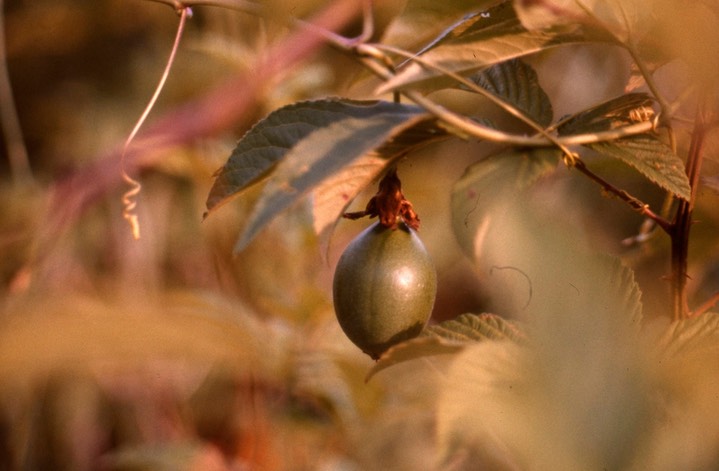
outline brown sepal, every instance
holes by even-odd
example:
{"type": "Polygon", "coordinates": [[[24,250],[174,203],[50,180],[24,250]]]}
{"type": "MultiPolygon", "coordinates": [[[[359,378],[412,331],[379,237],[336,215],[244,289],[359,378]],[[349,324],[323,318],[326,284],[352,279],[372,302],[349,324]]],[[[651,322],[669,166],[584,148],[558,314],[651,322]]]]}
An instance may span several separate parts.
{"type": "Polygon", "coordinates": [[[356,219],[367,216],[370,217],[379,217],[380,223],[387,228],[396,229],[400,218],[404,221],[406,225],[416,230],[419,230],[420,220],[411,203],[404,196],[401,190],[401,182],[397,175],[396,168],[392,168],[383,178],[380,182],[378,191],[369,201],[364,211],[352,212],[343,213],[343,217],[350,219],[356,219]]]}

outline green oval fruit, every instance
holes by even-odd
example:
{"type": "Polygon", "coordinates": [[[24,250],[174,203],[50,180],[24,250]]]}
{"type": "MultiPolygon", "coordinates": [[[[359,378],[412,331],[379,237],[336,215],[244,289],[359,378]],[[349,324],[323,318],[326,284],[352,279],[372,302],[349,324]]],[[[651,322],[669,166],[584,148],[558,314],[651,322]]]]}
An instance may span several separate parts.
{"type": "Polygon", "coordinates": [[[436,271],[428,254],[417,234],[401,222],[396,230],[388,229],[377,222],[358,235],[347,247],[338,262],[333,283],[333,296],[335,311],[340,325],[349,339],[375,360],[387,349],[395,344],[418,335],[429,319],[434,303],[437,285],[436,271]]]}

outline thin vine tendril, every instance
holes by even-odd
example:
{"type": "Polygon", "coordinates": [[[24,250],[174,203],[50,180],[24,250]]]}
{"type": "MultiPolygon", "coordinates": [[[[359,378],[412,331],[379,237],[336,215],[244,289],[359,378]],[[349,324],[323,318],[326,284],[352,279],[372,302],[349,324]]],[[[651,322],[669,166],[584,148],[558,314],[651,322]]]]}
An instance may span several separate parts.
{"type": "Polygon", "coordinates": [[[125,142],[120,160],[122,178],[131,188],[122,195],[123,211],[123,216],[128,222],[131,228],[133,239],[140,239],[140,227],[138,217],[135,211],[137,207],[137,198],[142,188],[141,183],[137,180],[130,176],[126,170],[126,156],[130,146],[150,112],[154,106],[165,84],[174,61],[184,29],[187,18],[192,17],[192,10],[188,7],[185,6],[177,8],[180,18],[176,35],[173,46],[163,73],[154,93],[139,119],[125,142]]]}

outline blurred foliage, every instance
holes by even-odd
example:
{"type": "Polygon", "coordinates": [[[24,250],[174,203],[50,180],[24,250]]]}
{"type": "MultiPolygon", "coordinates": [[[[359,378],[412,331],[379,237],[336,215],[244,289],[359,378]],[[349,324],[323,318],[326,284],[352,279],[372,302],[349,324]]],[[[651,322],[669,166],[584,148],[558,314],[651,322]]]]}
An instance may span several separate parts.
{"type": "MultiPolygon", "coordinates": [[[[344,337],[331,311],[331,271],[342,247],[361,228],[356,224],[339,224],[324,258],[304,202],[277,218],[236,258],[230,254],[260,192],[254,187],[203,222],[204,202],[215,170],[222,166],[237,140],[259,117],[297,100],[339,95],[365,99],[377,84],[355,62],[329,48],[321,48],[284,68],[281,63],[267,82],[257,83],[273,62],[264,57],[292,33],[284,24],[222,8],[196,7],[165,90],[150,117],[149,126],[170,116],[170,126],[216,119],[209,111],[188,117],[180,113],[228,83],[245,83],[253,98],[225,125],[144,154],[137,174],[143,186],[138,208],[143,237],[135,242],[121,216],[122,185],[117,170],[117,153],[157,84],[172,42],[178,17],[165,5],[149,1],[5,0],[6,62],[35,182],[13,182],[3,134],[0,149],[0,459],[1,470],[319,470],[544,469],[714,469],[719,461],[717,325],[713,314],[669,327],[666,319],[667,240],[659,235],[628,248],[620,243],[637,232],[641,218],[599,192],[594,184],[562,169],[545,178],[508,209],[486,243],[492,245],[489,265],[469,261],[453,238],[450,191],[467,166],[494,149],[491,144],[461,141],[432,144],[401,164],[404,191],[423,217],[422,237],[435,260],[440,278],[435,320],[452,319],[465,312],[505,312],[522,318],[533,340],[526,343],[488,337],[469,347],[424,338],[366,381],[373,364],[344,337]],[[613,298],[640,306],[646,322],[640,334],[607,312],[613,298]],[[533,282],[532,315],[522,310],[527,300],[526,279],[513,270],[488,270],[487,266],[517,265],[520,259],[533,282]],[[589,247],[618,256],[635,273],[631,283],[619,263],[584,258],[589,247]],[[604,287],[608,305],[593,306],[588,293],[604,287]]],[[[698,74],[702,84],[716,76],[714,57],[716,5],[706,0],[689,9],[679,1],[663,0],[650,9],[647,2],[630,2],[634,11],[650,13],[655,31],[639,46],[655,54],[657,83],[673,98],[698,74]],[[686,59],[664,65],[667,54],[686,59]]],[[[620,95],[634,73],[625,52],[608,45],[563,47],[528,58],[558,117],[620,95]]],[[[690,300],[697,305],[718,289],[719,266],[716,132],[710,133],[707,155],[690,247],[690,300]]],[[[391,0],[376,11],[378,31],[388,43],[416,50],[468,13],[495,2],[391,0]]],[[[594,154],[592,165],[620,187],[629,187],[654,207],[662,206],[663,193],[617,161],[594,154]]],[[[463,89],[435,91],[433,98],[448,108],[471,115],[487,101],[463,89]]],[[[340,1],[305,0],[300,2],[270,2],[272,12],[308,16],[340,1]]],[[[686,155],[688,136],[678,135],[679,155],[686,155]]],[[[357,198],[351,209],[363,208],[371,189],[357,198]]],[[[690,103],[676,110],[679,117],[691,117],[690,103]]],[[[345,26],[347,34],[357,32],[357,22],[345,26]]]]}

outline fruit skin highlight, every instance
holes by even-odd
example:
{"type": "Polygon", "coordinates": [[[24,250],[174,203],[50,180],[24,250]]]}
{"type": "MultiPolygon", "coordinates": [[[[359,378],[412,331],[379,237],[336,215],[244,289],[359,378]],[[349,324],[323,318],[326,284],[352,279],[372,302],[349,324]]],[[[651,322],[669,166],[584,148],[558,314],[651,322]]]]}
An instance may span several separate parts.
{"type": "Polygon", "coordinates": [[[393,345],[416,336],[420,333],[430,317],[436,296],[437,280],[435,268],[429,255],[415,231],[402,222],[394,230],[376,222],[361,233],[348,245],[338,261],[333,282],[333,298],[337,319],[348,338],[373,359],[378,359],[381,354],[393,345]]]}

